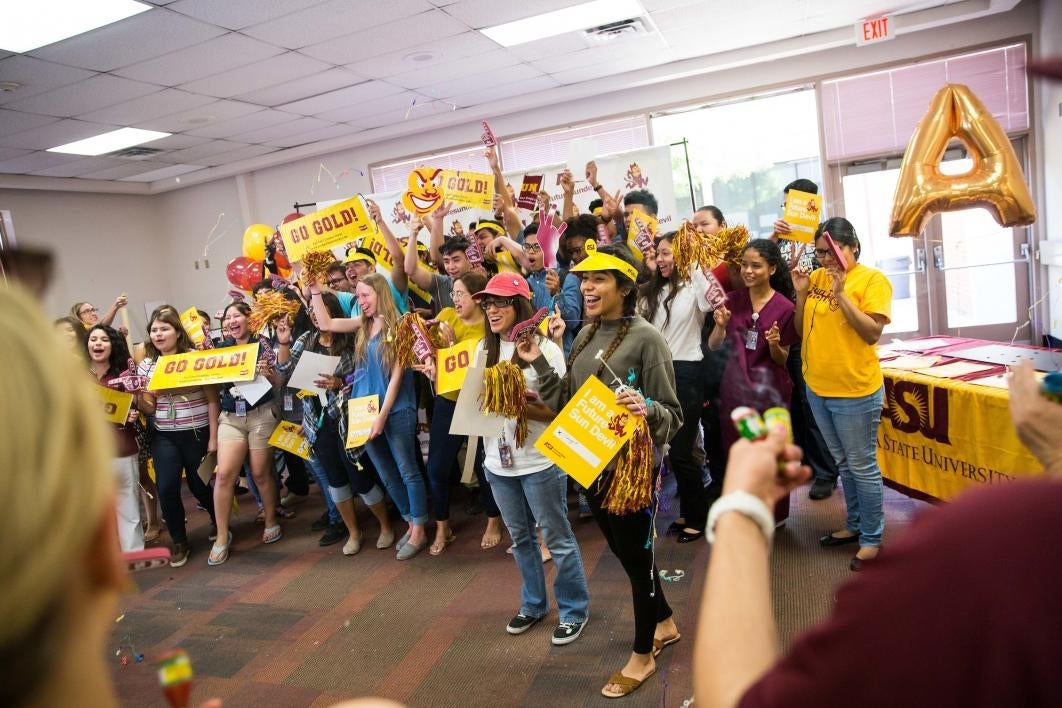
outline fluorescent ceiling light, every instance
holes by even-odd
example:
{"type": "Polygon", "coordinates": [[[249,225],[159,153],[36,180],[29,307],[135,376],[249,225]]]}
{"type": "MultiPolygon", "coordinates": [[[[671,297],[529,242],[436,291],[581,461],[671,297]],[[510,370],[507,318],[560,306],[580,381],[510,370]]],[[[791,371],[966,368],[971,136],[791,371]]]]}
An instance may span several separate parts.
{"type": "Polygon", "coordinates": [[[48,152],[66,153],[91,156],[95,156],[108,153],[170,136],[171,133],[131,128],[123,128],[49,149],[48,152]]]}
{"type": "Polygon", "coordinates": [[[640,16],[645,12],[637,0],[592,0],[594,1],[479,30],[486,36],[501,45],[508,47],[566,33],[603,25],[608,23],[640,16]]]}
{"type": "Polygon", "coordinates": [[[18,53],[23,53],[77,35],[90,31],[151,9],[149,5],[133,0],[37,0],[30,2],[23,0],[16,0],[5,3],[3,20],[0,24],[0,49],[18,53]]]}

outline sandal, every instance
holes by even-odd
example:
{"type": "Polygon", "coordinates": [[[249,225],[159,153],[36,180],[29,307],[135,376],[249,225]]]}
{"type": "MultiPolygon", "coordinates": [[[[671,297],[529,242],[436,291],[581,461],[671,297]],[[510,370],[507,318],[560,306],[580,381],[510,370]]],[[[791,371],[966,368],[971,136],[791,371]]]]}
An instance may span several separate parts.
{"type": "Polygon", "coordinates": [[[282,537],[282,531],[280,525],[275,525],[265,529],[263,533],[263,544],[270,544],[279,541],[282,537]]]}
{"type": "Polygon", "coordinates": [[[609,679],[608,683],[620,686],[620,691],[615,693],[607,692],[603,686],[601,693],[605,698],[620,698],[629,695],[639,688],[643,683],[656,673],[655,666],[653,671],[640,680],[625,676],[621,670],[614,673],[609,679]]]}
{"type": "Polygon", "coordinates": [[[492,549],[500,544],[501,540],[501,534],[500,532],[495,536],[489,536],[485,533],[482,538],[481,543],[481,549],[486,550],[492,549]]]}
{"type": "Polygon", "coordinates": [[[144,534],[144,543],[150,543],[156,541],[160,535],[160,528],[155,528],[146,530],[144,534]]]}
{"type": "Polygon", "coordinates": [[[264,507],[259,507],[257,514],[255,518],[255,522],[260,524],[264,523],[265,517],[264,507]]]}
{"type": "Polygon", "coordinates": [[[283,519],[288,520],[296,518],[297,514],[295,511],[290,510],[283,507],[278,507],[276,510],[276,514],[283,519]]]}
{"type": "Polygon", "coordinates": [[[429,551],[431,555],[436,556],[441,555],[451,543],[453,543],[456,538],[455,534],[451,533],[449,536],[441,541],[435,541],[430,547],[429,551]]]}
{"type": "Polygon", "coordinates": [[[653,655],[655,659],[662,651],[666,647],[676,643],[681,639],[682,635],[681,634],[677,634],[667,639],[660,639],[654,638],[653,643],[653,655]]]}
{"type": "Polygon", "coordinates": [[[212,547],[207,560],[209,566],[217,566],[225,563],[229,556],[229,548],[233,538],[231,530],[228,532],[226,544],[220,545],[215,543],[212,547]]]}

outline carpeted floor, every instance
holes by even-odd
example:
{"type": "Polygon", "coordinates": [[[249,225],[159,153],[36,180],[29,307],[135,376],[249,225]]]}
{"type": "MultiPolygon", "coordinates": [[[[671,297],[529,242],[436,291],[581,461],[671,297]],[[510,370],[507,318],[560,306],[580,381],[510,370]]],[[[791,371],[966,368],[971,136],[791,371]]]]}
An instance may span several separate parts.
{"type": "MultiPolygon", "coordinates": [[[[607,677],[625,662],[633,635],[628,582],[591,520],[579,520],[573,496],[571,518],[582,552],[590,586],[591,618],[581,638],[566,647],[553,647],[549,639],[557,620],[555,613],[523,635],[510,637],[503,627],[519,605],[519,576],[505,543],[488,552],[479,548],[485,516],[463,514],[463,494],[455,492],[453,521],[458,540],[439,558],[425,552],[409,562],[396,562],[393,552],[374,549],[378,528],[364,508],[359,515],[366,538],[365,550],[353,558],[343,557],[340,544],[321,549],[309,527],[324,508],[315,486],[308,499],[296,507],[298,517],[286,523],[281,543],[261,545],[261,526],[253,523],[253,500],[244,496],[244,513],[235,521],[232,557],[223,567],[207,567],[207,517],[186,497],[193,553],[186,567],[141,572],[136,578],[140,590],[122,601],[122,619],[115,624],[109,658],[121,701],[126,706],[164,706],[152,659],[167,649],[182,647],[191,655],[196,679],[192,705],[212,697],[222,697],[225,707],[325,706],[344,698],[376,694],[415,706],[600,706],[612,703],[598,694],[607,677]]],[[[808,500],[805,489],[793,495],[792,517],[777,535],[772,559],[775,608],[784,642],[828,612],[836,586],[849,576],[850,547],[823,552],[815,541],[822,532],[840,527],[844,517],[839,493],[821,503],[808,500]]],[[[709,555],[707,543],[677,544],[671,536],[657,542],[658,567],[672,576],[682,570],[684,576],[663,586],[684,638],[658,658],[659,671],[627,704],[678,706],[692,693],[691,662],[695,621],[709,555]]],[[[887,535],[894,538],[923,504],[886,490],[887,535]]],[[[677,502],[668,493],[657,523],[661,533],[677,514],[677,502]]]]}

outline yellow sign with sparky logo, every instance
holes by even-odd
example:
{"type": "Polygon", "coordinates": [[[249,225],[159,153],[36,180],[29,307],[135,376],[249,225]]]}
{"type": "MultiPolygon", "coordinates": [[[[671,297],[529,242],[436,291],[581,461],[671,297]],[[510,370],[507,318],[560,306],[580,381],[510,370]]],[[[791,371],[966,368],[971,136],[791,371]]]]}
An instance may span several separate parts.
{"type": "Polygon", "coordinates": [[[783,219],[790,225],[791,231],[788,239],[807,243],[814,243],[814,234],[817,229],[821,219],[822,199],[821,195],[791,189],[786,193],[783,219]]]}
{"type": "Polygon", "coordinates": [[[655,217],[636,209],[629,218],[627,242],[634,256],[640,261],[644,261],[644,253],[653,246],[658,229],[658,221],[655,217]]]}
{"type": "Polygon", "coordinates": [[[378,394],[367,396],[352,398],[347,401],[348,409],[346,449],[362,446],[368,441],[372,426],[379,416],[380,410],[378,394]]]}
{"type": "Polygon", "coordinates": [[[128,417],[134,398],[132,394],[116,390],[106,386],[97,385],[97,391],[101,400],[106,421],[120,425],[128,423],[128,417]]]}
{"type": "Polygon", "coordinates": [[[196,307],[192,307],[180,314],[180,320],[186,332],[192,340],[194,344],[198,345],[203,341],[206,336],[201,318],[196,307]]]}
{"type": "Polygon", "coordinates": [[[310,460],[310,443],[304,435],[300,424],[281,420],[271,435],[268,442],[272,446],[296,455],[306,460],[310,460]]]}
{"type": "Polygon", "coordinates": [[[616,404],[616,394],[596,376],[590,376],[534,444],[535,448],[552,461],[585,488],[590,486],[633,435],[635,430],[634,416],[626,408],[616,404]]]}
{"type": "Polygon", "coordinates": [[[378,233],[378,227],[368,214],[365,206],[359,195],[347,200],[322,209],[280,226],[280,231],[289,261],[298,262],[310,251],[318,251],[327,250],[364,236],[378,233]]]}
{"type": "Polygon", "coordinates": [[[162,390],[190,386],[249,381],[255,378],[259,343],[255,342],[251,344],[164,356],[158,359],[148,387],[152,391],[162,390]]]}

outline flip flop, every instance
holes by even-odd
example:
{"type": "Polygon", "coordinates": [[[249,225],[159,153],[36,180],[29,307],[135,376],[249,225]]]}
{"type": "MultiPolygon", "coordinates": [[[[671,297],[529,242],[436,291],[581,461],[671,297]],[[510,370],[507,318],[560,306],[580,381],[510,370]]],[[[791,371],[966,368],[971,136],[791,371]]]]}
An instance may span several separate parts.
{"type": "Polygon", "coordinates": [[[447,549],[445,548],[455,541],[456,535],[451,533],[448,537],[444,539],[441,543],[437,541],[431,545],[429,551],[431,555],[436,556],[440,555],[447,549]]]}
{"type": "Polygon", "coordinates": [[[229,548],[233,538],[231,530],[228,533],[226,543],[222,545],[214,544],[211,549],[210,553],[207,560],[209,566],[217,566],[225,563],[229,556],[229,548]]]}
{"type": "Polygon", "coordinates": [[[280,525],[275,525],[265,529],[263,533],[263,544],[270,544],[279,541],[282,537],[282,531],[280,525]]]}
{"type": "Polygon", "coordinates": [[[665,640],[653,638],[653,656],[655,657],[659,655],[665,647],[669,646],[678,642],[682,638],[682,634],[677,634],[665,640]]]}
{"type": "Polygon", "coordinates": [[[499,545],[501,541],[501,535],[500,532],[496,538],[487,539],[486,533],[481,541],[481,549],[488,550],[495,547],[499,545]]]}
{"type": "Polygon", "coordinates": [[[629,695],[639,688],[647,680],[657,672],[655,668],[646,677],[640,680],[628,677],[622,674],[621,670],[616,672],[609,678],[608,683],[619,685],[622,689],[617,693],[608,693],[603,686],[601,693],[605,698],[620,698],[629,695]]]}

